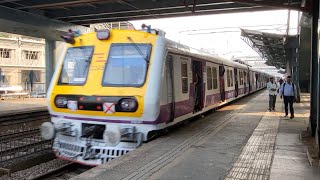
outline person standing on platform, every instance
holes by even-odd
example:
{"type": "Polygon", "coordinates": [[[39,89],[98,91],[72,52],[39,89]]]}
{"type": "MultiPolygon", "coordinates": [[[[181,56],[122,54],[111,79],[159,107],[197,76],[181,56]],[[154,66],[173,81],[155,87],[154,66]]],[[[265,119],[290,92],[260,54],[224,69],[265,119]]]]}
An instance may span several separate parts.
{"type": "Polygon", "coordinates": [[[290,107],[290,112],[291,114],[290,119],[294,118],[294,114],[293,103],[296,101],[297,93],[296,87],[294,83],[292,83],[291,76],[289,76],[288,75],[287,80],[285,83],[284,82],[280,88],[280,98],[282,99],[283,96],[285,108],[285,117],[289,116],[288,115],[288,103],[290,107]]]}
{"type": "Polygon", "coordinates": [[[275,106],[277,94],[277,91],[278,87],[276,82],[275,82],[273,77],[271,77],[269,82],[267,84],[267,88],[269,91],[269,109],[267,110],[271,111],[271,110],[275,111],[275,106]]]}

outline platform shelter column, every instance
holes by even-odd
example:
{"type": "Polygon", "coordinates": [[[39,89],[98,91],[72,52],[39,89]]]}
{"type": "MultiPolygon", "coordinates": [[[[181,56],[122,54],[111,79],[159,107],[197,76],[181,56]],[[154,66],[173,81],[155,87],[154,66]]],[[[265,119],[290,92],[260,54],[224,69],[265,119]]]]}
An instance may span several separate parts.
{"type": "Polygon", "coordinates": [[[53,75],[54,69],[54,67],[55,53],[54,53],[56,45],[55,46],[55,41],[51,40],[46,40],[45,43],[45,58],[46,76],[46,89],[47,91],[50,84],[53,75]]]}

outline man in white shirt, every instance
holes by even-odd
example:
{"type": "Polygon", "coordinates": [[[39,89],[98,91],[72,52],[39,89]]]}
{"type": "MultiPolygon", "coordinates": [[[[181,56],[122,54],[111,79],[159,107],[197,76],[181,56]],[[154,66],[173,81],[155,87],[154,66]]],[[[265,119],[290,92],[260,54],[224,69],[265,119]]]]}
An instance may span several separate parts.
{"type": "Polygon", "coordinates": [[[285,117],[289,116],[288,115],[288,103],[290,107],[290,112],[291,114],[290,119],[294,118],[294,113],[293,104],[295,101],[297,96],[297,92],[295,84],[294,85],[291,81],[291,76],[288,76],[287,78],[287,82],[283,83],[281,87],[280,88],[280,96],[281,100],[283,96],[284,99],[285,109],[285,117]]]}
{"type": "Polygon", "coordinates": [[[277,94],[277,91],[278,87],[276,82],[275,82],[273,77],[271,77],[269,82],[267,84],[267,88],[269,91],[269,109],[267,110],[271,111],[271,110],[275,111],[275,106],[277,94]]]}

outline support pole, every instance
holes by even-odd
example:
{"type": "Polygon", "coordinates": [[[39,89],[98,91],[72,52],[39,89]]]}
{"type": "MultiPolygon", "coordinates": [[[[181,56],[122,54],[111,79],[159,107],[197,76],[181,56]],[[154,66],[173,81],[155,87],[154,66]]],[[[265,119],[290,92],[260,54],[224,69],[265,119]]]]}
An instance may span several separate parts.
{"type": "Polygon", "coordinates": [[[318,66],[318,23],[319,13],[318,15],[319,9],[319,1],[317,0],[313,0],[313,6],[312,27],[311,32],[312,30],[311,37],[311,87],[311,96],[310,107],[311,105],[310,114],[310,121],[312,136],[314,137],[316,133],[317,125],[318,104],[318,78],[318,66]]]}
{"type": "Polygon", "coordinates": [[[317,64],[318,72],[317,70],[316,78],[312,77],[317,80],[317,104],[316,115],[317,113],[317,132],[316,130],[317,137],[318,151],[318,155],[320,158],[320,109],[319,111],[320,103],[320,98],[319,100],[320,94],[320,78],[319,74],[320,70],[319,55],[319,42],[318,29],[319,13],[320,3],[319,5],[319,0],[314,0],[312,8],[313,8],[313,16],[312,23],[313,21],[312,30],[312,36],[313,36],[312,40],[312,44],[314,44],[314,46],[312,46],[312,63],[317,64]]]}
{"type": "Polygon", "coordinates": [[[51,81],[52,75],[53,77],[54,67],[54,59],[55,41],[49,40],[45,40],[45,59],[46,77],[46,93],[48,89],[51,81]]]}

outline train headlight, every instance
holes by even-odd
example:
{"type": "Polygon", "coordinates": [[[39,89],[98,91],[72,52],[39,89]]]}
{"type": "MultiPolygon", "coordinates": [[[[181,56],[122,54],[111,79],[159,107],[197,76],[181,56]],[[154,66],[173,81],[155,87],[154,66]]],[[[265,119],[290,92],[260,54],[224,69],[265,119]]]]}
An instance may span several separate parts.
{"type": "Polygon", "coordinates": [[[97,39],[102,40],[107,40],[110,36],[110,31],[108,30],[100,30],[98,31],[97,31],[96,35],[97,39]]]}
{"type": "Polygon", "coordinates": [[[40,128],[41,137],[46,140],[52,139],[54,137],[55,133],[55,128],[53,124],[54,123],[48,122],[46,122],[42,124],[40,128]]]}
{"type": "Polygon", "coordinates": [[[121,140],[121,135],[120,128],[117,126],[114,126],[110,127],[106,127],[108,128],[104,131],[103,136],[103,138],[107,145],[110,146],[115,146],[119,144],[121,140]]]}
{"type": "Polygon", "coordinates": [[[64,108],[67,107],[67,99],[68,98],[64,97],[59,96],[61,97],[56,97],[55,99],[55,103],[56,107],[60,108],[64,108]]]}
{"type": "Polygon", "coordinates": [[[137,103],[135,99],[127,98],[125,98],[121,100],[120,103],[121,110],[131,112],[131,111],[135,111],[137,108],[137,103]]]}

